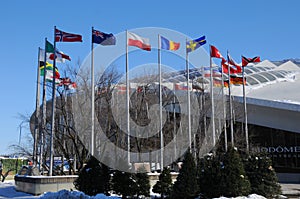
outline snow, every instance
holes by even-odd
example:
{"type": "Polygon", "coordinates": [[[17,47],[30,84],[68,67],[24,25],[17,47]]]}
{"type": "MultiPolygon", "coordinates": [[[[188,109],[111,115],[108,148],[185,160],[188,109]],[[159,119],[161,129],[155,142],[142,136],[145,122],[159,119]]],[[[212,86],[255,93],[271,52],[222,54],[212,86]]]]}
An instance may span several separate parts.
{"type": "Polygon", "coordinates": [[[40,195],[40,199],[54,199],[52,198],[60,199],[67,199],[65,198],[72,199],[79,199],[77,198],[84,199],[116,199],[120,199],[120,197],[112,196],[108,196],[110,197],[103,195],[105,194],[98,194],[95,196],[88,196],[86,195],[82,192],[77,191],[73,191],[61,190],[62,191],[54,192],[50,192],[46,193],[41,196],[40,195]]]}
{"type": "MultiPolygon", "coordinates": [[[[267,199],[264,197],[256,194],[252,194],[246,197],[247,196],[244,196],[237,197],[234,199],[267,199]]],[[[220,199],[229,199],[226,197],[219,197],[221,198],[217,198],[220,199]]]]}
{"type": "MultiPolygon", "coordinates": [[[[65,198],[72,199],[76,199],[80,198],[81,199],[120,199],[120,197],[114,196],[106,196],[103,194],[98,194],[95,196],[89,196],[84,194],[83,192],[75,191],[62,190],[57,192],[49,192],[45,193],[42,195],[38,196],[34,196],[30,194],[25,193],[16,191],[14,187],[14,181],[12,180],[8,180],[4,182],[0,182],[0,199],[8,198],[23,199],[67,199],[65,198]]],[[[265,197],[259,195],[253,194],[250,195],[246,197],[242,197],[230,198],[233,199],[265,199],[265,197]]],[[[221,197],[217,199],[228,199],[225,197],[221,197]]]]}

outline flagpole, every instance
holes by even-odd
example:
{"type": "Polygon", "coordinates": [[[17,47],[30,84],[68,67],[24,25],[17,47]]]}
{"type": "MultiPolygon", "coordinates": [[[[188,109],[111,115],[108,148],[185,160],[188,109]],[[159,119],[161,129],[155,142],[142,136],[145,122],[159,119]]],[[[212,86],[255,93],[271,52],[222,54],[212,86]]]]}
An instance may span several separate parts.
{"type": "Polygon", "coordinates": [[[160,168],[162,172],[163,171],[163,167],[164,157],[163,159],[164,151],[164,143],[163,132],[162,115],[162,80],[161,63],[161,51],[160,53],[161,45],[160,36],[158,33],[158,61],[159,79],[159,105],[160,129],[160,152],[161,158],[160,162],[161,162],[160,168]]]}
{"type": "Polygon", "coordinates": [[[47,115],[46,110],[47,112],[46,91],[46,65],[47,57],[46,59],[47,54],[46,50],[47,42],[47,38],[45,38],[45,44],[44,61],[44,66],[43,73],[44,71],[43,84],[43,89],[42,96],[43,100],[42,105],[42,130],[40,133],[40,158],[39,162],[40,162],[39,166],[39,170],[43,172],[43,166],[42,168],[43,162],[44,144],[44,137],[46,133],[46,119],[47,115]]]}
{"type": "Polygon", "coordinates": [[[130,132],[130,107],[129,89],[129,75],[128,56],[128,32],[126,29],[126,97],[127,117],[127,151],[128,165],[130,165],[130,132]]]}
{"type": "Polygon", "coordinates": [[[215,133],[215,129],[214,112],[214,101],[213,86],[212,69],[212,62],[211,51],[211,47],[210,50],[210,84],[211,100],[211,116],[212,132],[213,142],[214,148],[216,143],[215,133]]]}
{"type": "MultiPolygon", "coordinates": [[[[94,110],[94,96],[95,98],[94,89],[95,89],[94,86],[94,49],[93,51],[94,47],[93,42],[92,40],[91,49],[91,145],[90,152],[93,157],[94,155],[94,110]]],[[[92,26],[92,35],[93,33],[94,29],[92,26]]]]}
{"type": "MultiPolygon", "coordinates": [[[[205,96],[204,81],[204,65],[202,68],[202,86],[203,90],[202,95],[202,104],[203,102],[202,107],[202,111],[205,107],[205,96]]],[[[207,129],[206,124],[207,126],[206,118],[206,114],[203,114],[203,120],[204,126],[203,124],[204,131],[204,135],[206,138],[207,133],[207,129]]]]}
{"type": "Polygon", "coordinates": [[[221,74],[222,82],[221,80],[222,86],[222,95],[223,107],[223,111],[224,127],[224,140],[225,150],[226,152],[228,148],[227,137],[227,130],[226,115],[226,103],[224,93],[224,81],[223,66],[221,62],[221,74]]]}
{"type": "Polygon", "coordinates": [[[54,52],[53,69],[52,87],[52,116],[51,125],[50,142],[50,163],[49,172],[49,176],[51,176],[54,174],[52,173],[53,167],[53,161],[54,149],[53,145],[55,130],[55,117],[56,99],[56,90],[55,77],[56,59],[56,36],[55,32],[56,30],[56,26],[54,26],[54,52]]]}
{"type": "Polygon", "coordinates": [[[35,127],[33,139],[34,143],[33,144],[33,165],[36,166],[37,164],[37,136],[40,131],[39,129],[40,129],[39,121],[40,115],[40,52],[41,54],[40,50],[41,50],[39,46],[38,51],[38,61],[37,74],[37,78],[36,95],[36,104],[35,121],[35,127]]]}
{"type": "Polygon", "coordinates": [[[245,78],[244,71],[244,67],[242,67],[242,71],[243,83],[243,94],[244,110],[244,116],[245,130],[246,146],[246,152],[249,153],[249,140],[248,133],[247,118],[247,107],[246,100],[245,85],[246,80],[245,78]]]}
{"type": "Polygon", "coordinates": [[[173,128],[174,144],[175,142],[174,147],[174,157],[177,157],[177,146],[176,131],[176,111],[175,113],[176,109],[175,105],[176,103],[176,91],[174,87],[174,83],[173,86],[173,128]]]}
{"type": "MultiPolygon", "coordinates": [[[[232,104],[231,89],[231,83],[230,70],[230,66],[228,58],[228,56],[227,56],[228,67],[228,80],[229,78],[228,89],[229,102],[230,116],[230,124],[231,140],[231,146],[234,147],[234,140],[233,125],[233,108],[232,104]]],[[[229,53],[227,50],[227,54],[228,55],[228,52],[229,53]]]]}
{"type": "MultiPolygon", "coordinates": [[[[188,54],[187,50],[186,51],[186,62],[187,78],[187,88],[188,86],[187,95],[187,107],[188,111],[187,109],[188,119],[188,128],[189,148],[190,152],[192,151],[192,147],[191,134],[191,124],[190,107],[190,91],[189,76],[190,78],[189,73],[189,69],[188,54]]],[[[188,41],[186,37],[186,49],[187,49],[187,40],[188,41]]]]}

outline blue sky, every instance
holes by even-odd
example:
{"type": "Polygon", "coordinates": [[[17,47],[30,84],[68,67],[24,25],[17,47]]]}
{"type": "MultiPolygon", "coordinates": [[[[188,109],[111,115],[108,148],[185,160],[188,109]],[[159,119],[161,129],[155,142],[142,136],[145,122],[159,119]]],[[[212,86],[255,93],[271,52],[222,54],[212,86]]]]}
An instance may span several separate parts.
{"type": "MultiPolygon", "coordinates": [[[[187,1],[164,1],[160,0],[144,1],[131,0],[125,1],[99,1],[93,0],[80,2],[76,1],[59,1],[55,0],[49,1],[31,0],[27,1],[12,0],[1,2],[0,11],[1,24],[0,51],[2,75],[0,87],[2,94],[0,101],[0,154],[9,154],[8,145],[18,143],[19,135],[20,114],[25,115],[31,115],[35,109],[37,53],[39,47],[43,47],[45,37],[53,42],[53,27],[55,26],[64,31],[83,35],[83,43],[59,43],[58,48],[73,58],[69,65],[75,65],[78,59],[83,59],[90,53],[90,37],[91,27],[109,33],[118,33],[128,29],[148,27],[160,27],[177,31],[194,38],[205,35],[208,43],[216,46],[224,56],[228,49],[232,57],[239,63],[241,55],[250,57],[258,55],[263,59],[278,60],[289,58],[299,58],[300,34],[299,20],[300,16],[299,10],[300,1],[296,0],[285,1],[273,0],[243,0],[187,1]]],[[[29,133],[26,124],[22,129],[23,134],[29,133]]],[[[208,50],[208,45],[204,45],[204,49],[208,50]]]]}

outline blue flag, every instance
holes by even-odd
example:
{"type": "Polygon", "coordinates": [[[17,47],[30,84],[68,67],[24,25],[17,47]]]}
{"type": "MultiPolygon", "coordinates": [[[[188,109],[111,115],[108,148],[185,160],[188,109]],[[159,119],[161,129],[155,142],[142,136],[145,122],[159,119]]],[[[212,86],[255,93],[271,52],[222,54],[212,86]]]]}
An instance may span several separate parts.
{"type": "Polygon", "coordinates": [[[186,43],[186,47],[187,53],[191,52],[195,50],[206,43],[205,36],[203,36],[199,38],[194,40],[191,40],[186,43]]]}
{"type": "Polygon", "coordinates": [[[112,33],[108,34],[102,32],[97,30],[93,30],[92,35],[92,42],[97,44],[106,45],[115,45],[116,43],[116,39],[112,33]]]}

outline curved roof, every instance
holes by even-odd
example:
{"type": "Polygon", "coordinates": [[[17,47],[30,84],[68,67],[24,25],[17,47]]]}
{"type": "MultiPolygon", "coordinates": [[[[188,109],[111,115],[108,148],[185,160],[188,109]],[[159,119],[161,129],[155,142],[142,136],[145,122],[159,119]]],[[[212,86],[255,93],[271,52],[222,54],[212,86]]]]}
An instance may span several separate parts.
{"type": "MultiPolygon", "coordinates": [[[[300,84],[300,67],[296,64],[290,61],[286,61],[286,62],[278,66],[268,60],[265,60],[261,62],[256,64],[250,64],[244,68],[245,72],[246,81],[247,81],[245,88],[246,89],[247,97],[251,97],[259,99],[269,100],[274,101],[284,101],[286,102],[300,104],[300,97],[299,92],[294,91],[299,90],[300,84]]],[[[200,68],[191,68],[189,71],[190,79],[194,82],[206,84],[205,88],[208,88],[207,84],[208,84],[210,79],[209,74],[209,67],[202,67],[200,68]]],[[[186,84],[187,74],[185,70],[183,70],[165,74],[163,74],[163,82],[166,83],[168,82],[186,84]]],[[[238,96],[243,96],[242,86],[238,85],[232,85],[232,94],[238,96]]],[[[214,67],[214,73],[217,78],[221,74],[217,72],[218,67],[214,67]]],[[[224,74],[224,78],[228,78],[226,74],[224,74]]]]}

